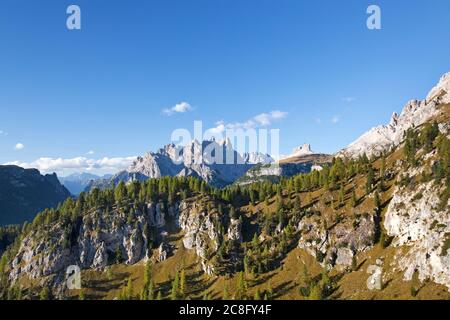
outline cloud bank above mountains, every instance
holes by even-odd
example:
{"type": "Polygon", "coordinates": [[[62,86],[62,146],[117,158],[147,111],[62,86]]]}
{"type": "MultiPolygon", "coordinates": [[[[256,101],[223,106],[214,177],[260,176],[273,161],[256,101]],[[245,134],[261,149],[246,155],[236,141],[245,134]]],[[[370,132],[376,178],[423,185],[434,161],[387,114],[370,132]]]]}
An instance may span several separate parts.
{"type": "Polygon", "coordinates": [[[117,172],[126,168],[136,159],[135,155],[130,157],[118,157],[110,158],[106,157],[99,159],[92,159],[84,157],[78,157],[66,159],[62,158],[55,158],[43,157],[31,162],[25,162],[15,161],[4,164],[6,165],[14,165],[26,168],[36,168],[42,173],[51,173],[55,172],[59,175],[64,176],[76,172],[93,172],[101,174],[113,172],[117,172]]]}

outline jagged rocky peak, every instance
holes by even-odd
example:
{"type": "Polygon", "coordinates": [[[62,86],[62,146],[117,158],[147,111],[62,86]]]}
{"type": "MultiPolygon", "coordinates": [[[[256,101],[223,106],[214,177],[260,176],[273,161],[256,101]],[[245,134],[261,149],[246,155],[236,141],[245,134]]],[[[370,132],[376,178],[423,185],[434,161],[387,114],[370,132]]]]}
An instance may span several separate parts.
{"type": "Polygon", "coordinates": [[[95,188],[105,189],[117,184],[122,181],[126,183],[137,180],[142,181],[152,178],[159,178],[165,176],[192,176],[203,180],[216,187],[222,187],[231,184],[246,173],[250,168],[256,164],[269,164],[275,161],[270,155],[256,152],[241,154],[234,149],[230,139],[217,140],[213,139],[201,141],[193,139],[183,146],[176,145],[172,143],[165,146],[154,152],[149,152],[143,156],[137,158],[128,169],[120,172],[109,179],[105,179],[93,182],[86,188],[86,192],[95,188]]]}
{"type": "Polygon", "coordinates": [[[426,99],[427,102],[430,102],[435,101],[439,103],[445,104],[450,103],[450,71],[442,76],[439,82],[429,93],[426,99]]]}
{"type": "Polygon", "coordinates": [[[450,103],[450,72],[441,77],[437,85],[430,91],[425,100],[410,100],[404,107],[400,115],[394,112],[390,120],[389,124],[375,127],[369,130],[348,146],[337,153],[338,156],[345,156],[354,158],[366,153],[368,156],[377,155],[390,148],[398,145],[402,142],[404,132],[410,128],[419,126],[438,114],[440,105],[450,103]]]}
{"type": "Polygon", "coordinates": [[[309,144],[304,144],[300,146],[294,149],[293,148],[293,152],[292,156],[302,156],[307,155],[314,154],[314,153],[311,148],[311,145],[309,144]]]}
{"type": "Polygon", "coordinates": [[[245,163],[252,164],[270,164],[276,161],[268,154],[261,153],[257,152],[249,152],[243,154],[243,158],[245,163]]]}

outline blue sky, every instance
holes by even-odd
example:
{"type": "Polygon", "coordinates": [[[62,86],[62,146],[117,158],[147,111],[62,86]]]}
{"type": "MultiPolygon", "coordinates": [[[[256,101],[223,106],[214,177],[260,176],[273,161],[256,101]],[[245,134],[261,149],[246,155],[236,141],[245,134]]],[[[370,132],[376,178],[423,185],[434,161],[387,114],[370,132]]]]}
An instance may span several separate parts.
{"type": "Polygon", "coordinates": [[[205,127],[214,127],[218,121],[243,123],[261,114],[279,110],[286,116],[271,120],[268,128],[280,128],[282,155],[304,142],[311,143],[314,150],[332,153],[347,145],[372,126],[388,122],[393,111],[399,111],[409,99],[422,99],[444,73],[450,71],[450,25],[448,0],[343,1],[259,0],[162,0],[158,1],[44,0],[37,1],[5,0],[1,3],[0,18],[0,163],[16,162],[38,165],[56,159],[50,169],[62,174],[80,170],[86,161],[99,163],[99,172],[111,171],[127,157],[139,155],[168,143],[175,128],[193,129],[193,120],[202,120],[205,127]],[[79,5],[82,12],[82,30],[69,31],[66,27],[66,8],[71,4],[79,5]],[[378,4],[382,11],[382,30],[369,30],[366,26],[368,4],[378,4]],[[184,102],[192,107],[169,116],[164,111],[184,102]],[[108,170],[98,159],[113,163],[108,170]],[[73,159],[65,168],[65,159],[73,159]]]}

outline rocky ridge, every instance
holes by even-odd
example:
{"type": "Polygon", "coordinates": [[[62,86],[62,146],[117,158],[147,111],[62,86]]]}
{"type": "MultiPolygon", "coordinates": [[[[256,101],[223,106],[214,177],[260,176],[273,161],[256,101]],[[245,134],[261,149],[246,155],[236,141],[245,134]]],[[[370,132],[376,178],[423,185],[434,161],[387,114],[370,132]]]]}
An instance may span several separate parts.
{"type": "Polygon", "coordinates": [[[232,183],[242,176],[252,167],[256,164],[270,164],[275,160],[269,155],[256,152],[240,154],[233,148],[229,140],[218,142],[214,140],[199,142],[195,139],[183,147],[172,144],[167,145],[155,152],[150,152],[141,157],[137,158],[128,169],[118,173],[109,179],[101,179],[93,182],[87,187],[87,191],[97,187],[103,189],[116,185],[122,181],[126,183],[133,181],[144,181],[151,178],[159,178],[165,176],[173,176],[196,177],[216,187],[223,187],[232,183]]]}
{"type": "Polygon", "coordinates": [[[417,100],[412,100],[407,103],[400,114],[393,113],[389,124],[385,125],[381,125],[371,129],[349,145],[337,153],[338,156],[342,156],[355,158],[365,153],[367,156],[378,155],[382,152],[397,146],[403,141],[403,136],[407,129],[419,126],[438,114],[438,105],[450,103],[450,72],[441,77],[439,82],[429,93],[426,99],[421,101],[417,100]]]}

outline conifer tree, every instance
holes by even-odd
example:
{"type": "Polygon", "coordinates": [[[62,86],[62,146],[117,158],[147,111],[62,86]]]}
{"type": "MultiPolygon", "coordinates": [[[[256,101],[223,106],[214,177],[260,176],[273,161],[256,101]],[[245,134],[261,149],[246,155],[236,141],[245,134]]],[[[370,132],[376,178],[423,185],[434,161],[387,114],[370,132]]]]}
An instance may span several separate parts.
{"type": "Polygon", "coordinates": [[[366,194],[369,195],[372,191],[372,189],[374,181],[374,172],[372,166],[369,165],[368,169],[366,185],[366,194]]]}
{"type": "Polygon", "coordinates": [[[78,300],[85,300],[85,298],[84,291],[82,290],[80,290],[78,298],[78,300]]]}
{"type": "Polygon", "coordinates": [[[379,195],[379,193],[377,192],[375,192],[374,199],[374,204],[376,211],[379,211],[381,206],[381,201],[379,195]]]}
{"type": "Polygon", "coordinates": [[[129,277],[128,280],[126,290],[126,300],[132,300],[134,296],[133,282],[131,277],[129,277]]]}
{"type": "Polygon", "coordinates": [[[350,203],[350,207],[355,208],[357,203],[356,194],[354,190],[353,190],[351,194],[350,203]]]}
{"type": "Polygon", "coordinates": [[[224,289],[222,297],[222,300],[229,300],[229,297],[228,286],[225,286],[224,289]]]}
{"type": "Polygon", "coordinates": [[[236,297],[234,297],[238,300],[243,300],[246,298],[247,290],[247,286],[244,274],[241,270],[241,272],[239,272],[237,280],[237,286],[236,297]]]}
{"type": "Polygon", "coordinates": [[[187,287],[185,271],[186,270],[182,269],[180,275],[180,297],[181,299],[185,299],[186,297],[187,287]]]}
{"type": "Polygon", "coordinates": [[[171,296],[171,300],[178,300],[179,296],[179,274],[178,269],[175,274],[174,281],[173,279],[172,285],[171,296]]]}
{"type": "Polygon", "coordinates": [[[50,289],[46,286],[44,286],[40,292],[39,296],[40,300],[51,300],[51,293],[50,289]]]}
{"type": "Polygon", "coordinates": [[[254,300],[261,300],[261,295],[259,289],[260,288],[257,288],[254,296],[254,300]]]}

